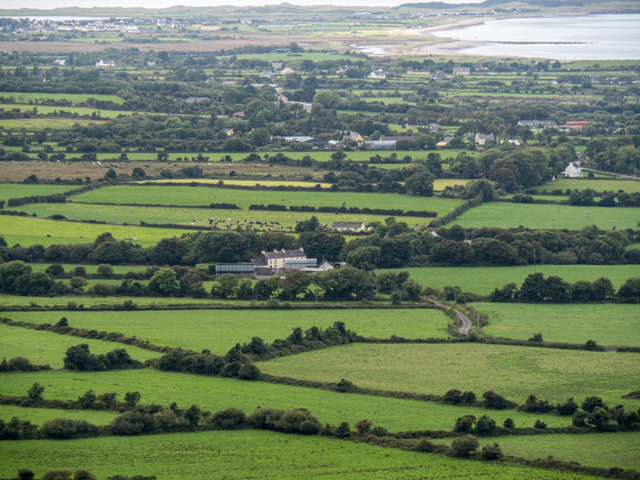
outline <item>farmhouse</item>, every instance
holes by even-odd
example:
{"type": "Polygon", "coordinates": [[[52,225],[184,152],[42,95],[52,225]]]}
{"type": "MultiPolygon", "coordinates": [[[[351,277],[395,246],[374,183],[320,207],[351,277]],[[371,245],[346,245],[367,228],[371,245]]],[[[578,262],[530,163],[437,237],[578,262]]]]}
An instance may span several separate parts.
{"type": "Polygon", "coordinates": [[[561,174],[567,177],[582,177],[582,169],[579,161],[578,161],[570,163],[567,167],[566,167],[564,172],[561,174]]]}
{"type": "Polygon", "coordinates": [[[308,259],[302,247],[297,250],[275,250],[267,252],[263,250],[259,257],[251,260],[255,268],[255,279],[263,279],[275,275],[282,275],[288,272],[310,268],[317,266],[317,259],[308,259]]]}
{"type": "Polygon", "coordinates": [[[475,137],[475,141],[478,145],[483,146],[484,146],[487,140],[493,141],[495,139],[494,138],[493,134],[488,134],[488,135],[477,133],[475,137]]]}
{"type": "Polygon", "coordinates": [[[352,131],[351,131],[349,135],[345,135],[343,139],[343,141],[351,141],[355,142],[359,145],[362,145],[364,142],[364,138],[359,133],[352,131]]]}
{"type": "Polygon", "coordinates": [[[555,121],[549,120],[522,120],[518,122],[518,126],[528,126],[533,131],[541,130],[543,129],[552,128],[556,129],[558,126],[555,121]]]}
{"type": "Polygon", "coordinates": [[[66,59],[62,59],[58,58],[54,61],[54,64],[61,66],[64,66],[66,62],[66,59]]]}
{"type": "Polygon", "coordinates": [[[469,75],[470,73],[470,68],[468,67],[454,67],[453,70],[453,74],[456,75],[469,75]]]}
{"type": "Polygon", "coordinates": [[[222,82],[222,86],[225,87],[235,87],[237,84],[238,83],[234,80],[226,80],[222,82]]]}
{"type": "Polygon", "coordinates": [[[386,74],[381,70],[375,70],[377,71],[372,71],[371,73],[367,75],[367,78],[372,79],[384,79],[386,78],[386,74]]]}
{"type": "Polygon", "coordinates": [[[566,129],[571,129],[582,130],[582,129],[587,127],[589,122],[587,121],[568,121],[562,126],[566,129]]]}
{"type": "Polygon", "coordinates": [[[100,59],[99,61],[95,63],[95,66],[98,67],[111,67],[115,66],[115,62],[112,60],[104,60],[100,59]]]}
{"type": "Polygon", "coordinates": [[[360,232],[365,230],[365,226],[364,222],[334,222],[331,227],[332,231],[340,231],[338,232],[347,231],[360,232]]]}
{"type": "Polygon", "coordinates": [[[427,126],[428,130],[429,128],[430,133],[436,133],[443,127],[439,124],[435,123],[432,123],[427,126]]]}

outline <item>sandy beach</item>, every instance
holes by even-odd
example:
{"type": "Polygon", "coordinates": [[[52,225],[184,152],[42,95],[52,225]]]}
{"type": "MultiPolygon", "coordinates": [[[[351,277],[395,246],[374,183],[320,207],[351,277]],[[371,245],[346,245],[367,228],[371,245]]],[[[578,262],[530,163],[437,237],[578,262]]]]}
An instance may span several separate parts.
{"type": "Polygon", "coordinates": [[[446,24],[439,25],[431,27],[418,29],[407,29],[402,31],[403,34],[421,37],[429,41],[434,41],[433,44],[417,46],[408,51],[403,52],[403,54],[424,56],[427,55],[441,55],[445,56],[456,55],[469,55],[471,54],[459,52],[462,50],[482,45],[484,42],[475,42],[463,40],[450,40],[445,37],[435,35],[435,32],[446,31],[482,24],[488,21],[492,21],[511,17],[499,16],[469,18],[446,24]]]}

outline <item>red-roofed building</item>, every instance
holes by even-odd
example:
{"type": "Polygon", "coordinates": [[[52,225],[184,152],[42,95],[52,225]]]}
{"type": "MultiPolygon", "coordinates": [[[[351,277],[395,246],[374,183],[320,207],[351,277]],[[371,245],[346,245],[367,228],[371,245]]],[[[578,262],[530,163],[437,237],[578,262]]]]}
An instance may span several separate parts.
{"type": "Polygon", "coordinates": [[[580,130],[588,126],[589,121],[567,121],[564,126],[565,128],[572,129],[578,129],[580,130]]]}

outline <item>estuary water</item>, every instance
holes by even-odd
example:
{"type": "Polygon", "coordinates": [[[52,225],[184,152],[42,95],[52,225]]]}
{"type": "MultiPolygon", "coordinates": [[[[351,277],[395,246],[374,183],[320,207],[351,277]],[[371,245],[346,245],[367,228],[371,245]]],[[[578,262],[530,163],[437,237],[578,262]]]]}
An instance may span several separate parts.
{"type": "Polygon", "coordinates": [[[482,42],[478,45],[458,50],[462,53],[477,55],[534,57],[561,60],[631,60],[640,59],[640,14],[608,14],[602,15],[515,18],[494,20],[477,25],[434,32],[436,36],[474,42],[482,42]]]}

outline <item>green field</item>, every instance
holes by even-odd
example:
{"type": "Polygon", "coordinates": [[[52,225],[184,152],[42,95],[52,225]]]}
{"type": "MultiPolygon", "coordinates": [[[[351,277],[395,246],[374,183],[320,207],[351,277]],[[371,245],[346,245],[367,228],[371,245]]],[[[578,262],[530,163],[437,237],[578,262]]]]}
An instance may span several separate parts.
{"type": "MultiPolygon", "coordinates": [[[[12,96],[17,103],[27,103],[36,101],[49,100],[57,101],[62,100],[69,101],[75,104],[81,103],[86,101],[89,99],[94,99],[97,101],[110,101],[117,104],[122,104],[125,100],[115,95],[93,94],[76,94],[62,93],[58,94],[54,93],[12,92],[0,92],[0,97],[8,98],[12,96]]],[[[41,105],[32,105],[40,109],[41,105]]]]}
{"type": "Polygon", "coordinates": [[[433,309],[346,309],[342,310],[304,310],[286,311],[258,310],[203,310],[181,311],[105,312],[14,312],[5,314],[11,319],[36,323],[55,323],[63,316],[67,317],[71,326],[113,332],[119,332],[146,340],[157,345],[179,346],[196,350],[208,349],[217,354],[224,354],[237,343],[248,343],[254,335],[268,342],[288,336],[293,328],[300,327],[305,330],[313,326],[327,328],[337,321],[345,322],[347,328],[367,337],[388,338],[393,334],[409,338],[446,338],[449,319],[441,311],[433,309]]]}
{"type": "MultiPolygon", "coordinates": [[[[43,397],[60,399],[77,398],[89,389],[99,392],[116,392],[121,399],[127,391],[139,391],[142,396],[141,404],[155,403],[167,406],[176,400],[179,407],[186,408],[193,404],[210,411],[225,409],[231,406],[251,412],[258,406],[288,409],[295,408],[307,408],[323,423],[338,424],[344,420],[352,424],[366,418],[392,431],[427,429],[451,431],[456,419],[464,414],[472,414],[478,417],[486,413],[501,424],[508,418],[512,418],[519,427],[532,427],[539,415],[517,412],[513,410],[489,411],[480,408],[451,406],[429,402],[333,392],[309,388],[166,372],[143,369],[99,372],[95,373],[58,371],[11,374],[3,374],[0,393],[11,395],[24,395],[35,381],[47,387],[43,397]]],[[[570,417],[545,416],[545,421],[551,426],[565,426],[571,423],[570,417]]],[[[266,363],[259,363],[261,369],[266,363]]]]}
{"type": "Polygon", "coordinates": [[[610,279],[616,289],[629,278],[638,276],[638,268],[634,265],[537,265],[534,270],[534,266],[492,267],[432,267],[397,269],[392,271],[406,271],[410,273],[410,278],[417,281],[424,287],[432,287],[441,289],[448,285],[461,287],[463,292],[471,292],[484,295],[488,295],[496,288],[512,282],[520,286],[527,276],[535,272],[542,272],[545,277],[552,276],[558,276],[571,283],[581,280],[593,281],[600,277],[605,277],[610,279]]]}
{"type": "Polygon", "coordinates": [[[340,192],[291,192],[244,190],[164,186],[116,186],[99,189],[72,197],[77,202],[132,204],[155,204],[189,206],[208,205],[212,203],[233,203],[246,210],[252,204],[263,204],[328,206],[341,207],[344,203],[346,207],[398,209],[407,210],[426,210],[438,212],[439,217],[462,203],[458,200],[387,194],[340,192]]]}
{"type": "MultiPolygon", "coordinates": [[[[490,439],[484,438],[479,439],[480,447],[497,442],[505,455],[520,457],[529,459],[546,458],[551,455],[555,460],[570,462],[577,462],[583,465],[606,468],[617,467],[628,469],[640,469],[640,435],[636,432],[623,432],[612,434],[604,433],[588,435],[551,435],[522,437],[518,436],[503,437],[490,439]]],[[[450,444],[448,440],[435,440],[435,443],[450,444]]]]}
{"type": "Polygon", "coordinates": [[[102,479],[114,474],[131,475],[154,475],[163,480],[199,480],[204,478],[247,479],[277,478],[282,479],[371,479],[414,478],[510,480],[515,478],[533,480],[576,480],[593,477],[516,466],[474,462],[435,455],[415,453],[344,441],[260,431],[244,430],[145,436],[141,437],[115,437],[62,441],[5,441],[0,452],[0,475],[7,477],[15,475],[19,469],[29,467],[39,476],[50,469],[65,467],[74,470],[80,468],[88,469],[102,479]]]}
{"type": "Polygon", "coordinates": [[[68,410],[37,408],[29,408],[7,405],[0,405],[0,418],[6,422],[10,421],[14,417],[24,420],[28,420],[37,425],[41,425],[47,421],[56,418],[60,418],[83,419],[96,425],[105,425],[110,423],[118,414],[117,412],[88,410],[68,410]]]}
{"type": "Polygon", "coordinates": [[[499,203],[485,203],[470,210],[448,224],[448,226],[456,224],[469,228],[494,227],[505,229],[510,228],[516,228],[520,226],[533,229],[554,229],[554,219],[556,219],[555,228],[560,229],[579,230],[586,226],[595,225],[604,230],[611,230],[613,225],[618,229],[636,228],[640,216],[637,209],[633,208],[607,207],[584,207],[563,205],[499,203]]]}
{"type": "Polygon", "coordinates": [[[533,333],[542,333],[545,340],[557,342],[584,343],[589,339],[595,340],[598,344],[610,346],[615,345],[640,346],[640,306],[627,304],[579,304],[559,305],[488,303],[479,303],[474,306],[489,317],[489,325],[482,330],[489,335],[525,340],[531,337],[533,333]]]}
{"type": "MultiPolygon", "coordinates": [[[[40,130],[48,128],[57,129],[67,129],[71,128],[76,124],[82,125],[97,124],[102,124],[107,120],[95,120],[79,118],[47,118],[37,117],[35,118],[7,119],[0,119],[0,128],[3,128],[7,130],[18,130],[23,128],[27,130],[40,130]]],[[[1,147],[8,151],[12,151],[7,147],[1,147]]],[[[21,147],[20,147],[15,151],[21,151],[21,147]]],[[[36,158],[35,154],[30,156],[36,158]]],[[[35,148],[31,151],[37,151],[35,148]]]]}
{"type": "Polygon", "coordinates": [[[145,115],[145,112],[138,112],[114,110],[96,109],[94,108],[82,107],[50,106],[40,105],[0,104],[0,109],[7,111],[16,109],[20,111],[31,111],[36,107],[39,115],[55,115],[64,112],[83,117],[114,118],[123,115],[127,116],[135,114],[140,114],[145,115]]]}
{"type": "MultiPolygon", "coordinates": [[[[33,304],[46,307],[51,306],[65,306],[71,301],[79,305],[83,305],[87,307],[94,306],[108,306],[116,304],[121,305],[128,297],[93,297],[89,296],[75,297],[31,297],[6,294],[2,293],[0,296],[0,307],[9,306],[28,306],[33,304]]],[[[228,306],[237,303],[249,305],[250,301],[231,301],[217,302],[210,299],[179,298],[159,297],[136,297],[132,299],[136,305],[164,306],[171,305],[189,305],[193,304],[210,305],[215,304],[228,306]]]]}
{"type": "Polygon", "coordinates": [[[0,200],[6,201],[11,198],[16,198],[40,195],[48,195],[62,193],[73,189],[74,187],[67,185],[35,185],[13,184],[0,184],[0,200]]]}
{"type": "MultiPolygon", "coordinates": [[[[217,226],[223,230],[229,218],[231,223],[255,220],[263,222],[271,221],[280,223],[280,230],[288,230],[292,234],[298,221],[305,221],[315,214],[320,223],[326,223],[330,229],[333,222],[338,221],[365,222],[365,224],[374,221],[384,222],[388,215],[343,214],[310,212],[228,210],[201,208],[146,207],[138,206],[81,204],[67,203],[65,204],[32,204],[25,207],[27,211],[41,217],[48,217],[55,214],[61,214],[70,219],[137,224],[141,222],[161,224],[193,225],[203,227],[210,227],[208,219],[224,219],[223,223],[217,226]]],[[[431,219],[420,217],[397,217],[411,226],[428,224],[431,219]]],[[[183,232],[174,230],[164,237],[178,236],[183,232]]],[[[218,197],[209,200],[215,202],[227,202],[227,199],[218,197]]],[[[151,228],[127,226],[121,228],[151,230],[151,228]]],[[[103,225],[104,231],[112,231],[112,225],[103,225]]],[[[148,197],[146,202],[161,201],[161,199],[148,197]]],[[[136,231],[130,235],[142,239],[136,231]]],[[[167,229],[152,229],[166,231],[167,229]]],[[[217,189],[211,193],[218,193],[217,189]]],[[[73,223],[66,225],[79,225],[73,223]]]]}
{"type": "Polygon", "coordinates": [[[536,394],[538,398],[558,402],[573,397],[580,401],[587,396],[600,395],[607,403],[635,405],[633,400],[620,401],[620,397],[627,394],[640,380],[640,371],[637,367],[640,356],[636,354],[601,353],[508,346],[466,344],[440,345],[372,345],[353,344],[273,360],[260,364],[261,370],[270,374],[324,382],[337,382],[343,377],[359,386],[385,390],[404,391],[428,394],[443,394],[451,388],[474,391],[479,397],[484,391],[491,389],[511,400],[523,403],[529,394],[536,394]]]}
{"type": "MultiPolygon", "coordinates": [[[[331,187],[331,184],[308,181],[270,180],[229,180],[225,179],[223,181],[225,185],[251,186],[255,186],[257,185],[271,187],[287,186],[312,188],[319,184],[323,188],[327,189],[331,187]]],[[[191,179],[172,179],[170,180],[153,180],[135,183],[160,183],[209,184],[217,184],[221,181],[217,179],[199,179],[195,180],[191,179]]]]}
{"type": "Polygon", "coordinates": [[[621,190],[627,193],[636,193],[640,192],[640,181],[619,179],[621,180],[608,179],[604,180],[600,179],[596,180],[586,178],[562,179],[547,183],[540,187],[535,187],[539,190],[549,191],[559,189],[566,191],[567,189],[578,190],[592,189],[598,192],[607,191],[617,192],[621,190]]]}
{"type": "MultiPolygon", "coordinates": [[[[125,274],[129,272],[144,272],[150,267],[146,266],[140,266],[126,265],[122,266],[118,265],[113,265],[112,267],[114,274],[125,274]]],[[[98,265],[89,265],[61,264],[61,265],[67,273],[73,271],[76,266],[82,266],[88,274],[96,274],[97,272],[98,265]]],[[[34,271],[44,271],[52,264],[48,263],[30,263],[30,265],[34,271]]]]}
{"type": "MultiPolygon", "coordinates": [[[[46,331],[39,331],[18,327],[14,327],[2,324],[0,328],[0,356],[7,359],[19,356],[26,357],[33,363],[39,365],[47,364],[54,368],[63,368],[63,359],[69,347],[85,343],[89,345],[91,352],[95,354],[103,354],[116,349],[126,349],[132,358],[142,361],[152,358],[161,356],[161,354],[129,345],[113,342],[108,342],[68,336],[46,331]]],[[[58,320],[63,316],[59,315],[58,320]]]]}
{"type": "MultiPolygon", "coordinates": [[[[36,218],[8,216],[1,216],[0,221],[0,229],[9,247],[18,244],[25,247],[37,244],[47,247],[53,244],[67,244],[92,243],[99,234],[109,232],[119,240],[138,238],[134,242],[143,246],[149,246],[154,245],[163,238],[179,237],[184,231],[178,229],[148,228],[137,226],[110,225],[67,222],[36,218]]],[[[33,205],[26,206],[29,210],[33,205]]],[[[55,204],[61,206],[64,204],[55,204]]]]}

